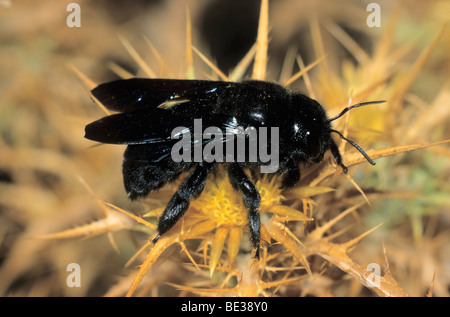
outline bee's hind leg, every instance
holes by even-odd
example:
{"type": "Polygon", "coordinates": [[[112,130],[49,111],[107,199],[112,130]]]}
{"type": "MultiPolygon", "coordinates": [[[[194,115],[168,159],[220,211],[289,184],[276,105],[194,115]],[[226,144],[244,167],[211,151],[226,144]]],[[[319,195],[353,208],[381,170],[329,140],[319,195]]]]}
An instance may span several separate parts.
{"type": "Polygon", "coordinates": [[[228,169],[228,174],[229,180],[234,189],[242,193],[243,199],[245,205],[248,209],[248,216],[250,232],[250,238],[252,246],[255,248],[255,257],[259,259],[260,233],[260,218],[259,209],[261,198],[259,192],[238,163],[231,163],[228,169]]]}
{"type": "Polygon", "coordinates": [[[191,200],[197,198],[202,192],[204,188],[208,174],[215,168],[216,164],[214,163],[209,163],[201,162],[196,166],[194,170],[185,180],[172,197],[158,222],[158,235],[152,240],[155,244],[162,235],[172,228],[175,224],[184,214],[188,208],[191,200]]]}

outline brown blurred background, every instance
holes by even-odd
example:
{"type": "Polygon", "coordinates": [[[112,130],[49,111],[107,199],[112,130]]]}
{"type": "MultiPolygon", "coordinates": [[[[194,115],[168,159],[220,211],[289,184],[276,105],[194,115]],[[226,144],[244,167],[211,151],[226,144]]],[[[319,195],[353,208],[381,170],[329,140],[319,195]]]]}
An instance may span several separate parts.
{"type": "MultiPolygon", "coordinates": [[[[133,236],[124,230],[113,234],[119,253],[111,245],[105,234],[86,239],[44,240],[37,237],[88,223],[103,216],[102,210],[80,180],[84,180],[98,198],[136,212],[142,211],[142,206],[128,201],[122,184],[121,165],[123,147],[105,146],[92,147],[93,143],[84,139],[84,125],[104,115],[102,111],[93,103],[83,83],[72,71],[71,65],[97,83],[119,78],[108,66],[115,63],[137,76],[145,76],[120,42],[119,36],[127,39],[156,74],[184,79],[186,64],[186,8],[189,7],[193,25],[193,44],[228,74],[254,43],[258,24],[260,0],[230,1],[188,1],[138,0],[129,1],[83,0],[76,1],[81,7],[81,27],[69,28],[66,23],[68,1],[2,0],[0,4],[0,296],[103,296],[125,273],[123,266],[136,251],[135,239],[146,239],[144,234],[133,236]],[[75,262],[82,267],[82,288],[70,288],[66,286],[67,264],[75,262]],[[163,69],[152,53],[143,36],[149,40],[162,56],[167,69],[163,69]]],[[[434,294],[438,296],[448,296],[450,292],[450,246],[448,242],[450,218],[449,189],[444,177],[449,176],[448,147],[444,148],[438,155],[439,170],[428,173],[426,168],[414,169],[430,156],[410,156],[402,175],[416,173],[415,181],[404,181],[404,192],[410,183],[414,191],[439,196],[431,203],[421,201],[418,210],[424,233],[429,222],[437,222],[427,239],[431,240],[427,253],[415,242],[407,213],[396,214],[403,219],[396,222],[401,229],[375,234],[357,254],[359,258],[370,257],[371,253],[381,254],[381,242],[398,241],[391,258],[393,274],[410,294],[422,296],[432,282],[433,274],[438,273],[434,294]],[[419,257],[430,265],[409,265],[419,257]],[[414,280],[410,278],[413,272],[418,274],[414,280]]],[[[343,60],[356,65],[359,61],[324,27],[329,23],[337,24],[369,55],[376,49],[377,41],[386,31],[388,20],[399,1],[376,1],[382,7],[380,28],[368,28],[366,22],[368,1],[300,1],[278,0],[270,2],[270,34],[268,80],[278,80],[282,75],[283,63],[289,49],[301,55],[306,65],[316,61],[310,27],[310,17],[316,16],[322,27],[322,34],[328,61],[336,74],[341,74],[343,60]]],[[[393,48],[411,43],[411,48],[400,62],[408,69],[435,36],[441,26],[448,22],[448,1],[402,1],[398,24],[393,35],[393,48]]],[[[450,38],[448,29],[409,92],[425,108],[435,100],[436,95],[450,92],[448,88],[450,38]]],[[[450,138],[448,112],[444,113],[434,130],[439,134],[426,133],[416,142],[435,141],[450,138]]],[[[376,220],[388,221],[393,214],[387,211],[401,209],[403,205],[400,200],[392,203],[375,204],[376,220]]],[[[162,286],[165,281],[183,282],[183,272],[166,270],[159,279],[162,286]]],[[[196,76],[204,79],[213,73],[195,56],[196,76]]],[[[163,287],[157,292],[161,296],[178,294],[173,288],[163,287]]],[[[369,186],[381,182],[379,173],[363,183],[369,186]]],[[[305,91],[303,80],[292,86],[305,91]]],[[[298,66],[294,63],[289,73],[298,71],[298,66]]],[[[339,290],[341,295],[349,295],[351,291],[339,290]]]]}

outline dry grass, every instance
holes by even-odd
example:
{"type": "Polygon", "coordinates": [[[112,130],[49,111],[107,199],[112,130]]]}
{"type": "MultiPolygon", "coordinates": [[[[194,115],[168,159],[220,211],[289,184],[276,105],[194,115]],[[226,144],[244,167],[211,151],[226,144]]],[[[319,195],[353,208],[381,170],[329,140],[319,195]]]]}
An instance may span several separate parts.
{"type": "MultiPolygon", "coordinates": [[[[364,24],[367,13],[352,2],[343,2],[341,9],[320,5],[307,17],[294,13],[308,1],[279,1],[268,8],[262,2],[258,33],[255,43],[238,65],[228,73],[217,68],[194,31],[203,3],[190,4],[189,11],[178,2],[162,7],[138,7],[125,23],[119,23],[107,13],[114,8],[82,2],[82,28],[72,29],[65,27],[65,3],[44,0],[38,8],[30,1],[12,2],[11,8],[0,8],[1,59],[0,159],[0,293],[4,296],[190,296],[194,295],[211,296],[449,296],[450,283],[449,212],[450,154],[446,140],[450,139],[449,31],[446,27],[448,6],[443,0],[411,5],[408,1],[394,5],[382,3],[382,28],[370,29],[364,24]],[[251,257],[245,212],[239,195],[233,193],[225,176],[216,182],[210,181],[201,197],[193,203],[183,219],[154,245],[149,242],[154,237],[156,220],[178,184],[173,184],[137,203],[129,203],[123,188],[120,170],[123,146],[95,146],[83,138],[85,125],[105,113],[90,100],[87,88],[111,78],[108,67],[120,77],[139,76],[239,80],[250,73],[253,78],[279,81],[294,89],[301,89],[324,105],[330,114],[337,113],[349,103],[385,99],[388,103],[355,110],[335,123],[336,128],[355,139],[378,164],[369,167],[359,153],[341,143],[345,163],[350,168],[347,176],[327,157],[321,165],[302,169],[303,178],[298,186],[288,191],[278,191],[277,179],[263,178],[255,181],[262,195],[262,255],[259,262],[251,257]],[[296,34],[301,27],[309,33],[301,40],[309,49],[307,59],[291,45],[282,60],[274,60],[270,47],[280,47],[288,34],[296,34]],[[362,29],[374,45],[369,54],[337,22],[349,20],[350,14],[355,27],[362,29]],[[67,288],[68,263],[79,263],[82,274],[82,287],[67,288]],[[368,266],[373,262],[381,267],[379,285],[372,285],[368,266]],[[140,69],[132,72],[110,60],[121,61],[140,69]]],[[[118,9],[124,17],[128,12],[118,9]]]]}

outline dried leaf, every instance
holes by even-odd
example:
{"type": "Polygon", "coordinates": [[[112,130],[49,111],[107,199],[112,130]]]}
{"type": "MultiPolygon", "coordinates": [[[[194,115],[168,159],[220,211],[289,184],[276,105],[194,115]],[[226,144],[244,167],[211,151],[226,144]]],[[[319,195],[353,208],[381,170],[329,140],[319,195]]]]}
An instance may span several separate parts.
{"type": "Polygon", "coordinates": [[[267,54],[268,47],[269,19],[269,5],[268,0],[262,0],[261,3],[260,14],[258,26],[258,30],[256,44],[256,52],[252,77],[252,79],[262,80],[266,80],[267,54]]]}
{"type": "Polygon", "coordinates": [[[229,263],[234,263],[234,262],[239,251],[240,246],[241,242],[242,232],[242,228],[237,226],[233,227],[230,228],[230,229],[227,247],[228,247],[228,253],[229,263]]]}
{"type": "Polygon", "coordinates": [[[288,217],[292,220],[299,221],[312,221],[313,219],[309,217],[307,217],[304,213],[293,208],[288,206],[282,205],[276,205],[272,207],[266,211],[279,215],[279,216],[288,217]]]}
{"type": "Polygon", "coordinates": [[[210,276],[213,274],[223,250],[224,244],[229,231],[229,228],[224,227],[220,227],[216,229],[216,230],[213,241],[212,242],[211,249],[210,258],[209,262],[210,276]]]}
{"type": "Polygon", "coordinates": [[[289,199],[296,198],[300,198],[309,197],[321,194],[330,192],[335,190],[334,188],[323,186],[300,186],[302,187],[297,187],[289,190],[285,193],[284,194],[285,197],[289,199]]]}

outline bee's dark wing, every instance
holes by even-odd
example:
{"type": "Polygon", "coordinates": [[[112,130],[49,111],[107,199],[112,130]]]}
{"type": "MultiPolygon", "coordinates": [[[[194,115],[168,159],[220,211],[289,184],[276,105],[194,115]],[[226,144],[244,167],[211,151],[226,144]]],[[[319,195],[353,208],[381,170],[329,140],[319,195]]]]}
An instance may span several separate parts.
{"type": "MultiPolygon", "coordinates": [[[[129,144],[125,153],[125,158],[130,160],[139,161],[156,162],[167,157],[178,138],[172,140],[171,135],[175,128],[184,127],[180,134],[189,132],[193,143],[194,119],[202,119],[202,128],[211,127],[217,127],[224,132],[222,142],[226,141],[225,133],[227,128],[235,128],[237,123],[234,117],[207,110],[208,106],[213,105],[224,90],[239,84],[219,81],[159,79],[136,79],[120,80],[103,84],[92,90],[92,95],[100,101],[108,109],[121,112],[100,119],[87,125],[85,129],[85,137],[91,140],[111,144],[129,144]]],[[[202,140],[203,144],[209,143],[211,139],[202,140]]]]}
{"type": "Polygon", "coordinates": [[[135,144],[166,143],[171,146],[184,133],[190,133],[193,140],[195,119],[202,119],[202,129],[214,126],[224,131],[224,139],[227,128],[234,128],[233,118],[222,115],[215,115],[211,114],[201,115],[195,115],[190,113],[180,112],[176,112],[160,109],[151,109],[143,108],[127,112],[114,114],[100,119],[89,124],[85,128],[85,138],[102,143],[115,144],[135,144]],[[176,139],[171,138],[174,128],[179,129],[176,139]]]}
{"type": "Polygon", "coordinates": [[[174,128],[186,126],[190,129],[193,124],[193,119],[189,120],[186,116],[180,115],[175,115],[171,112],[160,109],[139,109],[134,111],[115,114],[102,118],[89,124],[85,128],[85,137],[90,140],[112,144],[139,144],[161,142],[171,140],[171,133],[174,128]]]}
{"type": "Polygon", "coordinates": [[[238,84],[229,82],[219,81],[195,80],[157,79],[131,78],[133,79],[119,80],[101,84],[91,91],[92,95],[107,108],[114,111],[125,112],[141,108],[155,108],[167,101],[181,97],[187,99],[195,99],[204,97],[210,94],[218,94],[220,90],[238,84]]]}
{"type": "Polygon", "coordinates": [[[159,162],[170,157],[172,147],[176,140],[173,140],[173,143],[169,142],[156,143],[142,144],[138,144],[128,145],[124,153],[124,158],[127,160],[143,162],[159,162]]]}
{"type": "MultiPolygon", "coordinates": [[[[179,137],[186,133],[190,133],[191,145],[195,143],[194,130],[194,119],[202,119],[202,134],[205,128],[214,126],[222,130],[223,134],[221,142],[226,142],[226,134],[227,128],[231,129],[236,128],[231,119],[221,115],[217,116],[209,115],[200,117],[189,114],[174,113],[170,111],[159,109],[148,109],[144,108],[129,112],[114,114],[103,118],[88,124],[85,128],[85,138],[102,143],[117,144],[124,144],[128,145],[127,149],[124,155],[125,159],[136,161],[154,162],[158,162],[170,156],[172,147],[179,141],[179,137]],[[171,136],[174,129],[182,127],[179,132],[176,138],[172,139],[171,136]]],[[[203,145],[208,143],[213,139],[202,139],[203,145]]]]}

